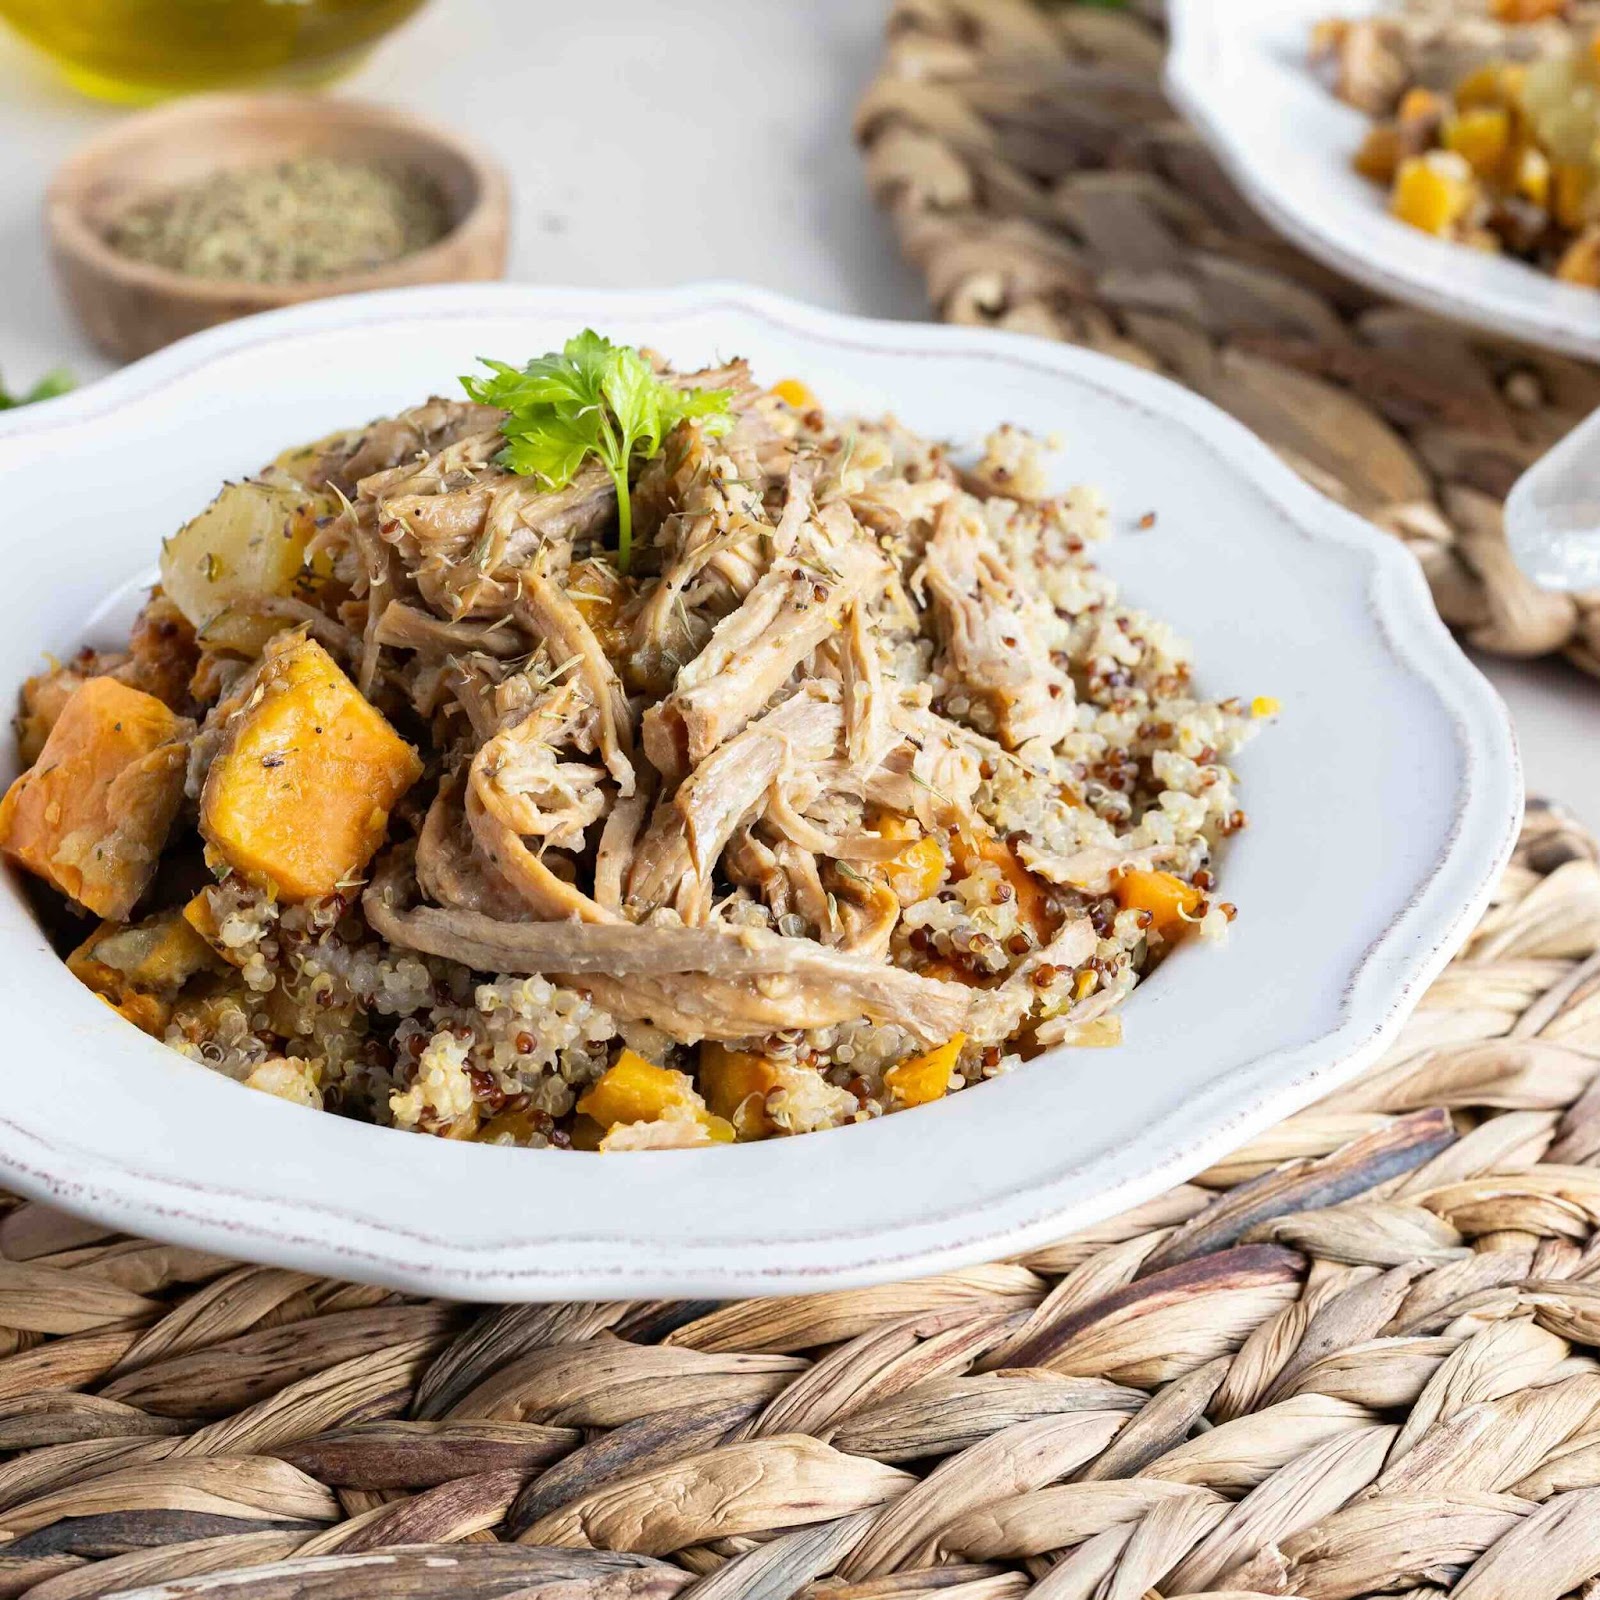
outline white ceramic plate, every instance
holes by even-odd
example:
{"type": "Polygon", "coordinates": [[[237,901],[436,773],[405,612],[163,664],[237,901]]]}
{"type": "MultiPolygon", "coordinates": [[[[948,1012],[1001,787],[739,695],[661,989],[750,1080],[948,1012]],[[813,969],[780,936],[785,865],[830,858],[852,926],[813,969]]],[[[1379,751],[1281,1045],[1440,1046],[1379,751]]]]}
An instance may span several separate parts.
{"type": "Polygon", "coordinates": [[[1570,354],[1600,359],[1600,291],[1561,282],[1516,259],[1482,253],[1429,236],[1388,216],[1384,191],[1356,174],[1349,164],[1370,122],[1361,112],[1338,101],[1307,65],[1311,27],[1323,17],[1363,15],[1379,8],[1372,0],[1168,0],[1171,42],[1165,74],[1169,96],[1204,136],[1242,191],[1274,226],[1322,262],[1372,288],[1423,309],[1570,354]]]}
{"type": "Polygon", "coordinates": [[[0,432],[7,582],[0,594],[0,686],[16,685],[48,651],[70,653],[108,596],[147,574],[156,545],[215,491],[287,445],[442,392],[483,353],[518,360],[555,346],[585,322],[693,365],[715,354],[746,354],[764,378],[801,374],[834,409],[897,412],[919,430],[970,442],[1001,418],[1065,436],[1061,479],[1103,484],[1123,530],[1102,556],[1128,593],[1192,637],[1205,692],[1277,695],[1284,714],[1238,761],[1253,825],[1229,848],[1221,881],[1242,912],[1226,951],[1184,947],[1131,999],[1122,1048],[1056,1054],[947,1101],[867,1125],[762,1145],[607,1157],[476,1147],[357,1124],[288,1105],[193,1066],[118,1018],[67,975],[9,880],[0,881],[0,1004],[10,1025],[0,1106],[0,1183],[131,1230],[242,1257],[469,1298],[743,1295],[857,1284],[992,1258],[1045,1241],[1159,1191],[1371,1062],[1482,908],[1517,832],[1522,785],[1505,709],[1438,623],[1420,573],[1398,544],[1314,494],[1234,421],[1169,383],[1090,353],[1011,335],[845,318],[723,285],[642,294],[476,286],[334,300],[240,323],[188,340],[68,399],[15,414],[0,432]]]}

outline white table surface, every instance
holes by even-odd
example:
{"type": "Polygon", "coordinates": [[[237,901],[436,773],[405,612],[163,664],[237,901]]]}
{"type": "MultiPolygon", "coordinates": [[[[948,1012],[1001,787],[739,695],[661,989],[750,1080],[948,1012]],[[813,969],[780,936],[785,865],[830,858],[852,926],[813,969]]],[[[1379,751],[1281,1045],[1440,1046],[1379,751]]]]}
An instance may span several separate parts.
{"type": "MultiPolygon", "coordinates": [[[[555,283],[636,286],[718,277],[750,280],[820,304],[887,317],[925,316],[920,282],[899,257],[887,225],[871,206],[849,130],[851,110],[878,57],[884,6],[879,0],[601,0],[575,7],[555,0],[438,0],[379,50],[345,89],[449,121],[495,152],[514,177],[516,208],[511,277],[555,283]]],[[[106,371],[55,298],[39,223],[40,201],[49,173],[80,139],[118,115],[64,90],[24,47],[0,33],[0,372],[17,385],[64,361],[85,379],[106,371]]],[[[1561,799],[1600,831],[1600,686],[1561,664],[1481,662],[1512,706],[1531,790],[1561,799]]]]}

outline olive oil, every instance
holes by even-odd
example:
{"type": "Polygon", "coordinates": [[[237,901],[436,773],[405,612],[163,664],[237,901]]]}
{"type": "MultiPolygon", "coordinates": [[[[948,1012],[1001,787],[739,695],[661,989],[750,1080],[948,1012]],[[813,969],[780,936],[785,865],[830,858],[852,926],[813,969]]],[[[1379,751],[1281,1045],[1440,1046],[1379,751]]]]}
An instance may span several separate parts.
{"type": "Polygon", "coordinates": [[[138,104],[193,91],[260,84],[311,85],[329,80],[356,64],[373,41],[417,10],[424,0],[0,0],[0,14],[25,38],[47,54],[76,88],[100,98],[138,104]]]}

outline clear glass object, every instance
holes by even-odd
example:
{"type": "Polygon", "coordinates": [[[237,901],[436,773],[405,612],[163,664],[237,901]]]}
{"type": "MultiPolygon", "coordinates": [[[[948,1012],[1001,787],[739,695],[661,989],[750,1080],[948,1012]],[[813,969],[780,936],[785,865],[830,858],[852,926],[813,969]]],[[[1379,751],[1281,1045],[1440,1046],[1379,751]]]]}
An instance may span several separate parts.
{"type": "Polygon", "coordinates": [[[351,69],[378,38],[419,9],[426,0],[0,0],[0,16],[49,57],[72,85],[94,97],[129,103],[145,103],[188,92],[251,86],[315,86],[351,69]]]}
{"type": "Polygon", "coordinates": [[[1595,412],[1520,477],[1505,504],[1505,529],[1509,548],[1519,567],[1539,586],[1553,590],[1600,591],[1600,412],[1595,412]]]}

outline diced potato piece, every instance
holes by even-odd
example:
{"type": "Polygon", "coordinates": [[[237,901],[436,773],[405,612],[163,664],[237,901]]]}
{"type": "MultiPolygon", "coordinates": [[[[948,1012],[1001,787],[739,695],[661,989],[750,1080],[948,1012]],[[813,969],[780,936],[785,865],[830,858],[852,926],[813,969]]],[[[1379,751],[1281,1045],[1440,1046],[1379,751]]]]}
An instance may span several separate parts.
{"type": "Polygon", "coordinates": [[[1501,107],[1484,107],[1465,111],[1447,120],[1442,131],[1442,141],[1445,147],[1461,156],[1480,179],[1493,180],[1502,171],[1512,144],[1512,123],[1509,111],[1501,107]]]}
{"type": "Polygon", "coordinates": [[[944,1044],[928,1052],[890,1067],[884,1074],[885,1081],[894,1096],[907,1106],[923,1105],[944,1096],[966,1040],[966,1034],[959,1032],[944,1044]]]}
{"type": "Polygon", "coordinates": [[[1167,936],[1185,927],[1202,899],[1201,891],[1171,873],[1128,868],[1117,876],[1115,892],[1121,908],[1148,911],[1152,917],[1151,928],[1167,936]]]}
{"type": "Polygon", "coordinates": [[[308,638],[287,636],[274,643],[224,731],[223,744],[210,769],[201,798],[200,823],[202,834],[247,881],[274,890],[285,899],[302,900],[329,895],[363,869],[384,839],[390,810],[421,774],[422,762],[376,709],[367,702],[321,646],[308,638]]]}
{"type": "Polygon", "coordinates": [[[1471,169],[1463,158],[1453,152],[1437,151],[1424,156],[1407,159],[1399,168],[1391,198],[1391,211],[1397,218],[1422,231],[1437,236],[1445,236],[1463,219],[1473,203],[1475,192],[1471,169]]]}
{"type": "Polygon", "coordinates": [[[14,782],[0,803],[0,850],[96,914],[123,921],[150,882],[182,798],[188,741],[194,726],[153,697],[106,676],[85,681],[61,710],[36,764],[14,782]]]}
{"type": "Polygon", "coordinates": [[[1082,1023],[1070,1024],[1060,1039],[1063,1044],[1073,1048],[1106,1048],[1120,1045],[1123,1041],[1123,1025],[1121,1015],[1109,1014],[1092,1018],[1082,1023]]]}
{"type": "Polygon", "coordinates": [[[617,1125],[668,1120],[702,1123],[714,1142],[732,1142],[735,1133],[727,1120],[712,1116],[689,1078],[683,1073],[655,1065],[633,1051],[625,1048],[616,1061],[578,1101],[576,1110],[607,1129],[617,1125]]]}
{"type": "Polygon", "coordinates": [[[742,1136],[759,1137],[771,1132],[772,1126],[765,1112],[765,1097],[780,1084],[778,1068],[770,1059],[758,1053],[731,1050],[724,1045],[709,1041],[700,1046],[699,1080],[708,1106],[712,1114],[729,1121],[742,1136]]]}
{"type": "Polygon", "coordinates": [[[170,1018],[174,999],[191,976],[216,965],[209,947],[180,915],[168,911],[132,926],[106,921],[66,959],[68,968],[78,979],[142,1030],[160,1036],[170,1018]]]}
{"type": "Polygon", "coordinates": [[[314,530],[319,504],[295,483],[270,483],[255,479],[226,485],[214,502],[164,543],[160,565],[162,588],[193,626],[204,644],[254,655],[285,622],[251,610],[251,602],[264,597],[297,595],[315,587],[315,576],[305,566],[305,548],[314,530]]]}

